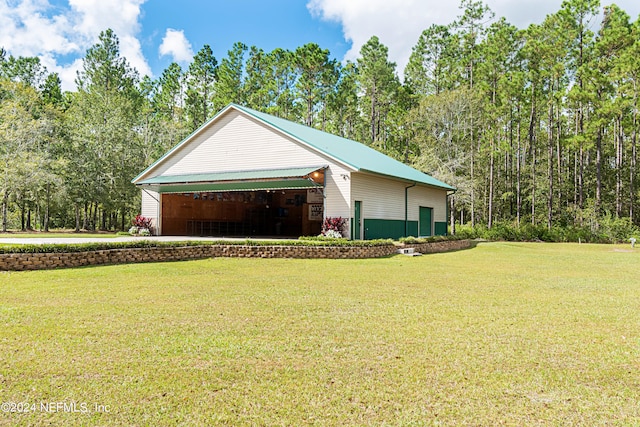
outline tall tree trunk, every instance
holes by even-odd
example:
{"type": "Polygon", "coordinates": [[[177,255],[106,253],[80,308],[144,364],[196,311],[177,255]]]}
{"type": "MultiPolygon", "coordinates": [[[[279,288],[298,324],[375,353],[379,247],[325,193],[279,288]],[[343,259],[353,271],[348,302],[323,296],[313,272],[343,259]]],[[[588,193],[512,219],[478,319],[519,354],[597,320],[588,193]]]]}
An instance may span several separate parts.
{"type": "Polygon", "coordinates": [[[80,230],[80,207],[78,203],[77,203],[73,206],[75,206],[75,231],[77,234],[80,230]]]}
{"type": "Polygon", "coordinates": [[[107,213],[105,208],[101,209],[101,230],[105,231],[107,230],[107,226],[106,222],[107,218],[107,213]]]}
{"type": "Polygon", "coordinates": [[[7,219],[8,211],[7,213],[8,208],[9,194],[5,191],[3,195],[2,204],[2,230],[3,232],[7,232],[7,219]]]}
{"type": "MultiPolygon", "coordinates": [[[[555,137],[556,143],[557,175],[557,199],[556,206],[562,206],[565,202],[566,196],[563,198],[563,188],[563,155],[561,143],[562,127],[561,113],[562,107],[559,103],[556,107],[555,115],[556,125],[556,133],[555,137]]],[[[567,167],[566,171],[568,179],[570,172],[569,167],[567,167]]]]}
{"type": "Polygon", "coordinates": [[[473,111],[471,111],[470,124],[470,136],[471,140],[470,145],[470,203],[471,227],[475,227],[475,157],[474,153],[475,149],[474,138],[474,128],[473,111]]]}
{"type": "Polygon", "coordinates": [[[602,200],[602,149],[603,127],[599,125],[598,132],[596,138],[596,192],[595,209],[596,217],[599,219],[602,200]]]}
{"type": "Polygon", "coordinates": [[[470,206],[471,224],[472,228],[475,227],[475,218],[476,214],[475,213],[475,154],[474,156],[475,147],[471,146],[470,167],[470,206]]]}
{"type": "Polygon", "coordinates": [[[97,227],[97,218],[98,206],[98,202],[94,202],[94,204],[92,210],[92,216],[91,227],[91,231],[95,231],[97,227]]]}
{"type": "MultiPolygon", "coordinates": [[[[584,162],[585,158],[584,147],[583,143],[581,140],[579,151],[579,160],[578,183],[578,205],[580,209],[584,209],[584,162]]],[[[582,225],[582,215],[580,218],[580,225],[582,225]]]]}
{"type": "MultiPolygon", "coordinates": [[[[579,25],[579,54],[577,68],[578,73],[577,77],[580,96],[578,103],[577,134],[580,138],[579,155],[578,191],[578,205],[580,210],[584,209],[584,149],[582,137],[584,136],[584,109],[582,95],[584,92],[584,82],[582,76],[582,68],[584,60],[584,19],[581,14],[579,25]]],[[[580,225],[583,225],[582,211],[580,217],[580,225]]]]}
{"type": "Polygon", "coordinates": [[[622,179],[623,155],[623,138],[622,119],[619,115],[616,120],[616,131],[614,136],[616,143],[615,142],[616,150],[616,218],[620,218],[622,211],[622,186],[623,188],[622,179]]]}
{"type": "Polygon", "coordinates": [[[491,138],[490,150],[489,169],[489,178],[488,201],[488,229],[492,228],[493,222],[493,209],[494,187],[494,148],[495,150],[494,135],[491,138]]]}
{"type": "MultiPolygon", "coordinates": [[[[574,177],[573,175],[574,186],[573,203],[575,207],[579,206],[578,203],[578,177],[579,173],[578,170],[579,166],[578,157],[578,151],[574,151],[574,163],[573,167],[574,177]]],[[[579,219],[579,223],[582,224],[581,219],[579,219]]],[[[574,225],[575,223],[576,217],[575,219],[574,217],[574,225]]]]}
{"type": "Polygon", "coordinates": [[[26,215],[26,203],[23,198],[22,203],[21,205],[20,203],[21,219],[21,231],[25,231],[26,229],[26,219],[25,221],[26,215]]]}
{"type": "Polygon", "coordinates": [[[531,181],[532,185],[531,194],[531,221],[534,226],[536,222],[535,217],[535,211],[536,171],[536,149],[535,145],[536,141],[535,127],[535,123],[537,119],[537,115],[535,99],[535,82],[533,82],[531,90],[531,108],[529,122],[529,128],[528,135],[530,155],[532,160],[531,167],[531,181]]]}
{"type": "Polygon", "coordinates": [[[533,149],[532,152],[531,181],[532,185],[531,192],[531,221],[532,225],[536,225],[536,216],[535,218],[536,212],[536,157],[537,159],[536,149],[533,149]]]}
{"type": "Polygon", "coordinates": [[[520,226],[522,210],[522,184],[521,180],[522,166],[523,157],[521,145],[521,126],[520,121],[518,121],[517,134],[517,144],[516,167],[516,211],[517,223],[518,227],[520,226]]]}
{"type": "Polygon", "coordinates": [[[370,124],[371,128],[371,142],[374,143],[377,137],[376,132],[376,128],[375,124],[376,120],[376,89],[375,85],[374,85],[371,97],[371,120],[370,124]]]}
{"type": "Polygon", "coordinates": [[[311,127],[313,122],[313,113],[312,115],[313,109],[313,102],[311,98],[311,95],[307,95],[307,103],[306,101],[307,107],[307,112],[305,122],[306,126],[311,127]]]}
{"type": "Polygon", "coordinates": [[[547,128],[548,147],[547,164],[548,184],[547,207],[547,228],[550,230],[552,226],[553,216],[553,203],[554,181],[553,170],[554,148],[553,121],[554,115],[552,102],[549,104],[548,118],[549,122],[547,128]]]}
{"type": "Polygon", "coordinates": [[[449,198],[450,206],[449,211],[451,235],[455,235],[456,232],[455,227],[455,196],[453,193],[449,198]]]}
{"type": "Polygon", "coordinates": [[[84,205],[83,218],[83,222],[82,229],[87,230],[89,227],[89,207],[87,202],[86,201],[84,205]]]}
{"type": "MultiPolygon", "coordinates": [[[[632,120],[632,136],[631,140],[632,146],[630,164],[629,196],[629,215],[632,222],[634,221],[635,211],[634,212],[635,190],[635,176],[637,157],[637,107],[638,109],[637,100],[637,96],[634,95],[634,104],[632,120]]],[[[634,86],[635,88],[635,81],[634,86]]]]}
{"type": "Polygon", "coordinates": [[[49,232],[50,208],[50,183],[47,183],[46,188],[46,202],[44,220],[44,226],[43,228],[45,232],[49,232]]]}
{"type": "MultiPolygon", "coordinates": [[[[41,213],[41,208],[39,199],[36,195],[35,211],[36,221],[36,225],[40,227],[39,228],[41,231],[43,227],[43,219],[41,213]]],[[[28,220],[29,224],[29,228],[32,229],[31,220],[31,210],[29,210],[28,220]]]]}

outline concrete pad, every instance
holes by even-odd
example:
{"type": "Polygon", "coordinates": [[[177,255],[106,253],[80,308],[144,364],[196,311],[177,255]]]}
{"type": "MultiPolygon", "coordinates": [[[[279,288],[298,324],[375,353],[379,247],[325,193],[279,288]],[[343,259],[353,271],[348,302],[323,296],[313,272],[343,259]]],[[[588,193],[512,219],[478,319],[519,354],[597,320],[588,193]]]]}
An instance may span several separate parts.
{"type": "Polygon", "coordinates": [[[45,237],[23,238],[16,238],[6,237],[0,238],[0,244],[70,244],[93,243],[108,243],[142,241],[142,240],[160,242],[199,241],[216,241],[223,240],[238,241],[251,240],[268,241],[277,239],[232,238],[220,237],[204,237],[182,236],[149,236],[145,237],[131,236],[119,236],[115,237],[88,237],[84,238],[80,237],[61,237],[49,238],[45,237]]]}

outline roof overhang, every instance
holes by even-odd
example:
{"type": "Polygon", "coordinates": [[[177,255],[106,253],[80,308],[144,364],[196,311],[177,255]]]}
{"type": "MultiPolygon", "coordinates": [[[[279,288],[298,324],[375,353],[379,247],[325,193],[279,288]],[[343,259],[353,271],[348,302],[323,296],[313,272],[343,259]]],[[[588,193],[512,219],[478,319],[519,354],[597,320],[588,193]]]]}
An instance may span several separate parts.
{"type": "Polygon", "coordinates": [[[140,181],[136,185],[143,188],[160,193],[214,192],[274,190],[322,188],[322,184],[313,180],[314,173],[327,168],[327,166],[313,166],[297,168],[235,171],[180,175],[167,175],[154,177],[140,181]]]}

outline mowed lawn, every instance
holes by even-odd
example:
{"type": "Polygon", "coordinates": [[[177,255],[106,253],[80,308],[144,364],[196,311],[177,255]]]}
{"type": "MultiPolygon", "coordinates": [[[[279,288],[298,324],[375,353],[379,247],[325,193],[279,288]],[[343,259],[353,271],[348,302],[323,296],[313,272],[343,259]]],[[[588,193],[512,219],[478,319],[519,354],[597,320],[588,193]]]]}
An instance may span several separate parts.
{"type": "Polygon", "coordinates": [[[0,403],[0,425],[131,425],[142,426],[249,425],[388,426],[475,425],[640,425],[640,250],[624,246],[526,243],[482,243],[470,250],[417,257],[396,256],[369,260],[308,260],[216,259],[169,263],[126,265],[37,272],[0,273],[0,403]],[[26,413],[7,412],[6,402],[31,404],[26,413]]]}

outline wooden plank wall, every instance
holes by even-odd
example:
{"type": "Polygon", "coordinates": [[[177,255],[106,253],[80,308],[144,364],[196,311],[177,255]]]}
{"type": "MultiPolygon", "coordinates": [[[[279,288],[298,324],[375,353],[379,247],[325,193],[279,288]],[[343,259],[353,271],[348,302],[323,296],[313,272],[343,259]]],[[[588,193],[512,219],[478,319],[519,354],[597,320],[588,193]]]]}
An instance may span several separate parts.
{"type": "Polygon", "coordinates": [[[288,190],[283,195],[281,191],[267,192],[239,192],[195,194],[162,194],[162,234],[166,235],[261,236],[287,236],[316,235],[320,233],[321,222],[308,220],[309,205],[305,202],[306,190],[298,191],[288,190]]]}

